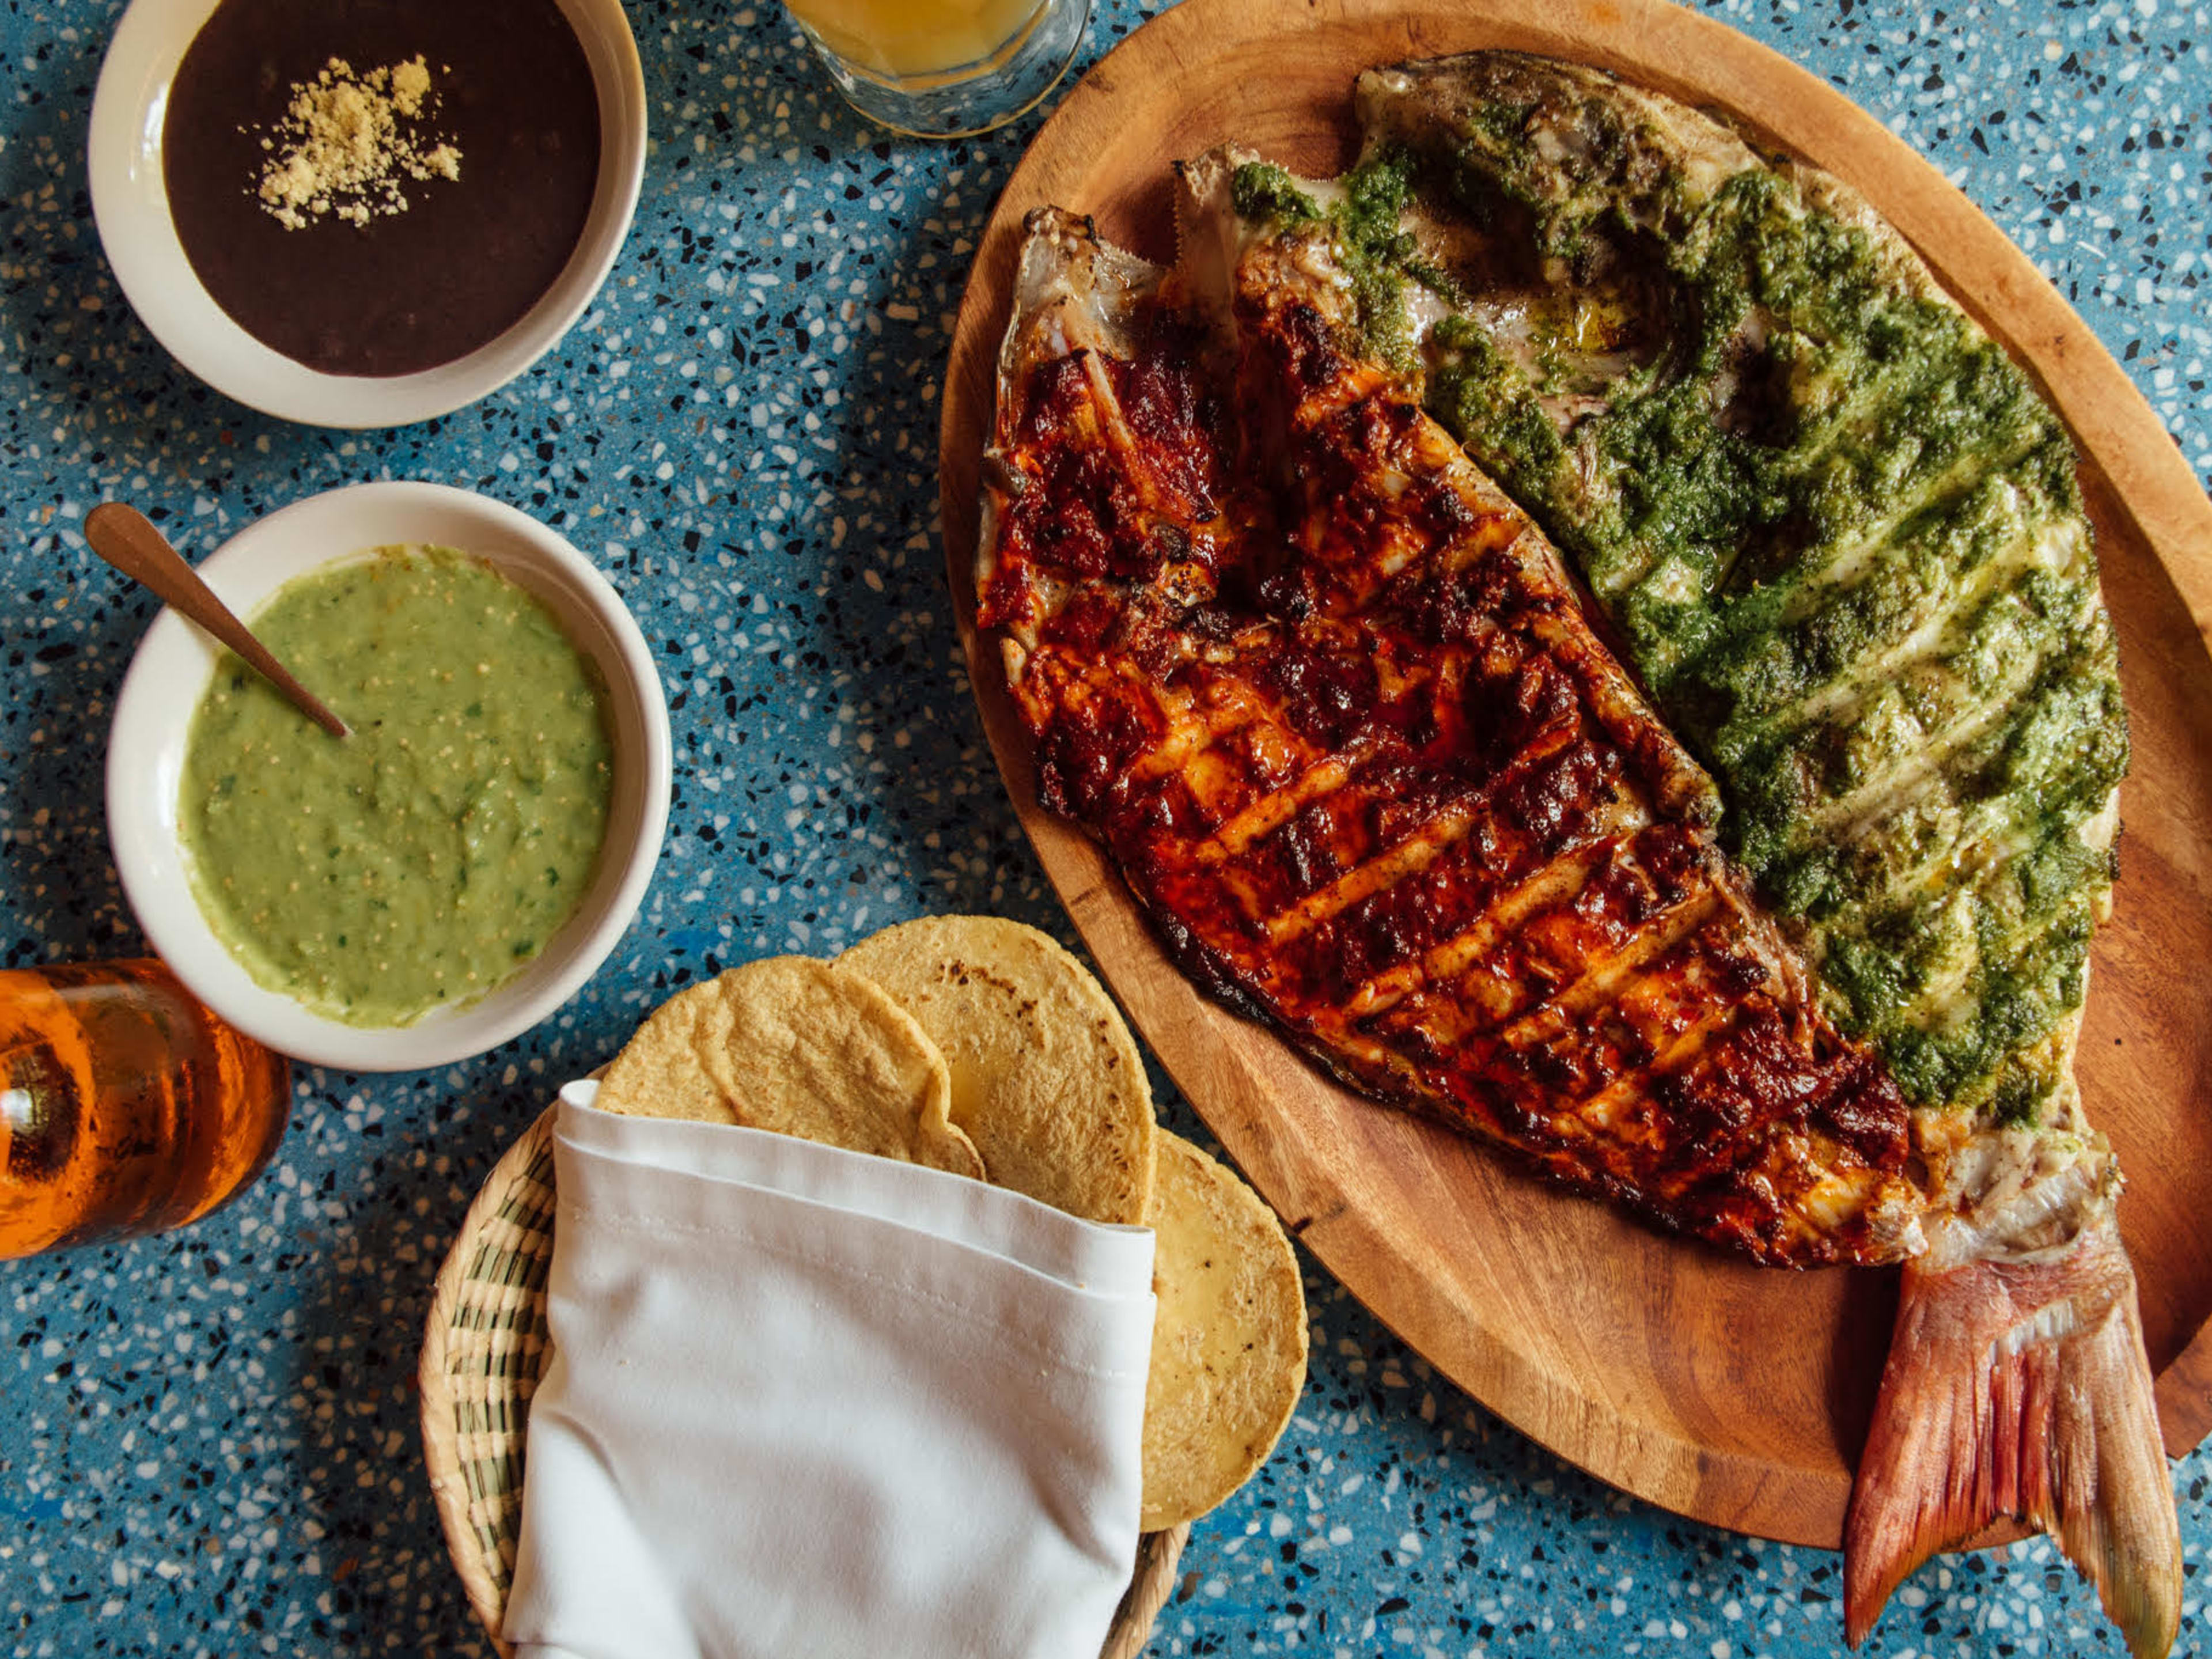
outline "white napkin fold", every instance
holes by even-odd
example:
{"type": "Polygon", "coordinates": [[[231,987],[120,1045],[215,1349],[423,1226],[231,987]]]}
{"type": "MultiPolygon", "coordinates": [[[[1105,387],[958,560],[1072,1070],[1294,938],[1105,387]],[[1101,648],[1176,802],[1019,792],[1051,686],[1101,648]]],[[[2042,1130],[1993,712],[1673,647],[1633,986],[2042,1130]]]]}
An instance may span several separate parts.
{"type": "Polygon", "coordinates": [[[599,1113],[589,1083],[564,1089],[556,1122],[556,1219],[548,1312],[555,1356],[531,1404],[520,1543],[502,1633],[532,1659],[1095,1659],[1132,1571],[1139,1536],[1139,1450],[1153,1310],[1150,1231],[1090,1224],[985,1183],[758,1130],[599,1113]]]}

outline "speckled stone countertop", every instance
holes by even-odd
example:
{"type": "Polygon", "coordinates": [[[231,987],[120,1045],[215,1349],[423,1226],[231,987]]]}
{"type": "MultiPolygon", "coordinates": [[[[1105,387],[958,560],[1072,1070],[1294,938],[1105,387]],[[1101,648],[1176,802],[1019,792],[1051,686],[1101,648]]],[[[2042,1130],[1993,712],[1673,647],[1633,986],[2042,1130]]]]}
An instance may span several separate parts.
{"type": "MultiPolygon", "coordinates": [[[[258,416],[191,380],[138,326],[101,257],[85,191],[86,113],[118,7],[101,0],[3,0],[0,40],[10,72],[0,118],[0,951],[9,964],[131,954],[140,944],[106,854],[100,762],[113,695],[155,606],[90,557],[77,532],[85,510],[112,495],[154,509],[195,557],[263,512],[343,482],[417,477],[478,489],[558,526],[622,589],[660,656],[675,721],[677,789],[663,860],[636,926],[579,998],[524,1040],[435,1074],[366,1078],[302,1069],[290,1137],[264,1180],[233,1207],[179,1235],[0,1267],[0,1648],[13,1655],[489,1653],[447,1559],[420,1462],[412,1376],[433,1274],[476,1183],[562,1079],[605,1059],[646,1009],[683,979],[769,951],[830,951],[882,923],[930,910],[1000,910],[1072,937],[1019,834],[968,701],[934,528],[938,380],[975,237],[1036,120],[983,140],[938,147],[890,137],[847,112],[775,6],[630,0],[650,100],[653,143],[637,222],[605,292],[561,349],[501,392],[447,419],[389,434],[335,434],[258,416]]],[[[1812,1655],[1839,1650],[1838,1557],[1715,1532],[1623,1498],[1559,1462],[1432,1374],[1309,1262],[1314,1364],[1301,1411],[1263,1474],[1195,1531],[1152,1653],[1812,1655]]],[[[2211,475],[2212,9],[2167,0],[2032,0],[1929,12],[1892,0],[1729,2],[1707,8],[1838,84],[1936,162],[2033,255],[2126,365],[2201,477],[2211,475]]],[[[2092,1595],[2044,1540],[1930,1565],[1901,1591],[1868,1650],[1903,1656],[2120,1652],[2092,1595]]],[[[2208,1650],[2212,1453],[2176,1468],[2190,1577],[2181,1651],[2208,1650]]],[[[1084,55],[1095,59],[1150,8],[1102,0],[1084,55]]],[[[1201,1133],[1162,1080],[1166,1121],[1201,1133]]]]}

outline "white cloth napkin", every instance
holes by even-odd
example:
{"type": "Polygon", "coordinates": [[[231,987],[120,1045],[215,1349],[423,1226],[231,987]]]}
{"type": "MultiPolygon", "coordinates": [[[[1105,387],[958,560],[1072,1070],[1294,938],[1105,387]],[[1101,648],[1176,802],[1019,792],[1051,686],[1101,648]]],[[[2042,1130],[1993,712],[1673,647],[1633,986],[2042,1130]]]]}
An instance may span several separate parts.
{"type": "Polygon", "coordinates": [[[599,1113],[588,1083],[563,1090],[555,1133],[557,1211],[548,1307],[554,1357],[530,1407],[521,1534],[503,1633],[532,1659],[1097,1659],[1139,1543],[1139,1446],[1153,1310],[1150,1231],[1090,1224],[982,1182],[761,1131],[599,1113]]]}

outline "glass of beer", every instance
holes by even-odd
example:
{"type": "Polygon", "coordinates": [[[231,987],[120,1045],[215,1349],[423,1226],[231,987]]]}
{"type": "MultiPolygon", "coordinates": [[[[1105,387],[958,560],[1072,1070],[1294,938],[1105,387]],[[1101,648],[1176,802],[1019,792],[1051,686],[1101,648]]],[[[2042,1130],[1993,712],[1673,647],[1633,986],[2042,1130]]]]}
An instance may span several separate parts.
{"type": "Polygon", "coordinates": [[[1091,10],[1091,0],[786,0],[789,9],[847,100],[868,118],[897,131],[924,137],[953,137],[981,132],[1012,120],[1040,101],[1060,79],[1079,46],[1091,10]]]}
{"type": "Polygon", "coordinates": [[[265,1166],[284,1133],[289,1111],[288,1061],[216,1018],[157,960],[137,960],[0,971],[0,1260],[155,1232],[196,1220],[242,1190],[265,1166]]]}

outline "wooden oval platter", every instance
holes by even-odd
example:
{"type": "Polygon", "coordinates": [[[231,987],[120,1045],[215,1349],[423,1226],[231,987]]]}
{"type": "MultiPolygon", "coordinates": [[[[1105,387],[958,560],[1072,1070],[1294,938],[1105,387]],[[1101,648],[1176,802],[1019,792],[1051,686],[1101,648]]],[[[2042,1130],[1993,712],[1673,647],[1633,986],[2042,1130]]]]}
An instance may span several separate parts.
{"type": "Polygon", "coordinates": [[[1835,1547],[1895,1306],[1893,1274],[1764,1271],[1538,1183],[1480,1146],[1336,1087],[1268,1032],[1202,999],[1170,965],[1090,840],[1036,805],[1029,741],[1006,696],[996,643],[975,638],[972,580],[977,474],[1023,215],[1048,201],[1092,214],[1108,239],[1163,262],[1173,257],[1166,186],[1170,162],[1233,138],[1307,173],[1334,173],[1352,157],[1352,78],[1374,64],[1496,46],[1590,62],[1731,117],[1770,148],[1802,155],[1858,186],[1913,243],[1947,286],[2036,374],[2075,434],[2121,649],[2135,744],[2114,916],[2098,936],[2080,1073],[2094,1119],[2116,1143],[2131,1181],[2122,1209],[2170,1451],[2181,1455],[2212,1430],[2212,1233],[2199,1212],[2212,1177],[2212,507],[2153,412],[2093,335],[2016,247],[1923,160],[1820,80],[1716,21],[1644,0],[1188,0],[1134,33],[1071,91],[1014,173],[981,242],[953,343],[942,423],[943,517],[955,605],[988,737],[1027,832],[1079,930],[1155,1053],[1238,1164],[1321,1261],[1433,1365],[1535,1440],[1610,1483],[1697,1520],[1785,1541],[1835,1547]]]}

